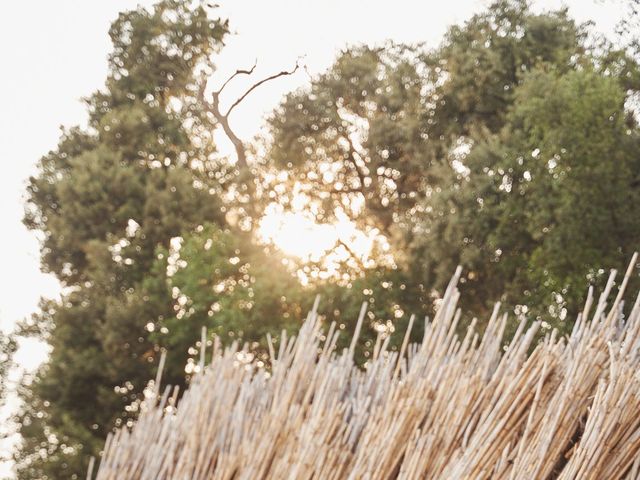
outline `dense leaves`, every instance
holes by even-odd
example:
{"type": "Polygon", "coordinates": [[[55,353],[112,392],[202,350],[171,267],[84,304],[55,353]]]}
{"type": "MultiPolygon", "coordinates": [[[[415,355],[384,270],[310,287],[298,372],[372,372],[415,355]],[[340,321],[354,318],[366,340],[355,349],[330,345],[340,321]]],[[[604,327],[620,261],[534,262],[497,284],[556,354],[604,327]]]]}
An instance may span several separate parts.
{"type": "Polygon", "coordinates": [[[502,294],[511,305],[524,299],[527,303],[525,309],[552,320],[576,314],[586,292],[584,284],[602,281],[605,267],[623,268],[637,246],[640,225],[635,205],[638,200],[639,150],[638,128],[634,119],[625,109],[625,92],[616,79],[589,69],[560,74],[556,69],[532,71],[516,91],[514,104],[507,115],[507,123],[500,133],[477,142],[464,159],[465,172],[452,174],[449,185],[427,198],[421,234],[416,241],[428,280],[443,283],[447,277],[445,271],[460,262],[468,266],[466,283],[478,301],[487,305],[502,294]],[[459,253],[447,258],[437,244],[459,253]]]}
{"type": "Polygon", "coordinates": [[[115,48],[109,59],[110,73],[104,89],[86,100],[90,111],[89,130],[72,129],[64,132],[57,149],[41,159],[39,174],[30,180],[26,225],[44,232],[43,269],[55,273],[66,289],[61,303],[50,302],[33,321],[54,349],[24,392],[26,406],[19,418],[24,442],[16,458],[21,478],[79,478],[90,454],[96,454],[107,431],[135,412],[131,407],[155,369],[157,346],[146,337],[145,323],[172,314],[170,297],[150,297],[146,292],[145,280],[151,275],[158,246],[168,246],[171,239],[203,222],[223,222],[220,197],[223,189],[210,159],[215,149],[204,129],[213,127],[193,111],[196,70],[219,46],[227,30],[225,22],[209,20],[203,7],[189,8],[182,1],[164,0],[149,11],[142,8],[120,15],[109,32],[115,48]]]}
{"type": "Polygon", "coordinates": [[[222,228],[214,224],[207,224],[185,235],[179,242],[177,238],[169,248],[160,250],[156,264],[156,279],[162,279],[171,293],[173,313],[146,327],[155,333],[153,337],[170,352],[169,377],[180,382],[186,372],[192,373],[196,365],[201,328],[206,327],[209,334],[218,336],[225,344],[233,341],[248,342],[255,348],[264,343],[267,333],[278,334],[282,328],[294,333],[313,301],[313,292],[303,289],[298,280],[282,262],[284,258],[276,252],[269,252],[255,246],[248,235],[222,228]]]}

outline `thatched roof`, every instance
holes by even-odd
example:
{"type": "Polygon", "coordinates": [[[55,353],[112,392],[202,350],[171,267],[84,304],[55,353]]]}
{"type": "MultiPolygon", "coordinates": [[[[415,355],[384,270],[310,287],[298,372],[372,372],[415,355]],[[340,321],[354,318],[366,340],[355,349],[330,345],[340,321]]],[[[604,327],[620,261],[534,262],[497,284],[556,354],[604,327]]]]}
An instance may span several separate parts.
{"type": "Polygon", "coordinates": [[[271,369],[259,368],[246,350],[215,348],[209,365],[195,378],[176,407],[177,392],[169,390],[146,403],[135,427],[110,435],[97,474],[98,479],[358,479],[412,478],[445,479],[637,479],[640,463],[640,307],[637,299],[627,318],[622,315],[624,280],[615,299],[609,299],[614,283],[613,276],[597,302],[590,294],[570,336],[564,338],[550,331],[539,344],[533,345],[540,324],[522,324],[506,349],[502,347],[506,318],[497,307],[482,336],[471,326],[463,339],[456,335],[459,270],[455,275],[432,322],[428,324],[421,344],[408,344],[406,336],[400,352],[387,351],[388,340],[379,338],[372,358],[363,370],[352,362],[358,332],[348,350],[335,352],[338,331],[332,324],[325,333],[315,311],[308,316],[297,337],[282,341],[278,352],[272,351],[271,369]]]}

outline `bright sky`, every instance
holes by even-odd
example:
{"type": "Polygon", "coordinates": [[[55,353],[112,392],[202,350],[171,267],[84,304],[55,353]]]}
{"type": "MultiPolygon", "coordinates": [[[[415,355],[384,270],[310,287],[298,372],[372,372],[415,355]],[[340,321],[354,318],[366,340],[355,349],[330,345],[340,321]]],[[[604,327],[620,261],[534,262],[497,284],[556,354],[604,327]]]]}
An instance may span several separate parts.
{"type": "MultiPolygon", "coordinates": [[[[0,57],[3,67],[0,81],[0,224],[4,232],[0,236],[0,250],[3,254],[4,266],[0,281],[0,328],[7,331],[19,320],[34,311],[41,296],[55,296],[59,290],[55,280],[39,271],[38,241],[21,223],[24,185],[29,175],[33,174],[39,157],[56,146],[60,125],[68,126],[85,123],[86,113],[79,99],[103,85],[106,74],[106,57],[110,48],[107,31],[118,12],[139,4],[150,5],[152,1],[120,0],[32,0],[3,2],[0,18],[0,57]]],[[[320,72],[329,66],[339,50],[347,44],[360,42],[375,43],[390,39],[407,42],[425,42],[430,46],[436,46],[449,24],[462,22],[489,2],[479,0],[451,0],[444,2],[429,2],[422,0],[326,0],[317,3],[307,0],[218,0],[220,16],[230,18],[232,29],[237,33],[216,61],[219,71],[212,81],[214,85],[237,68],[250,66],[258,59],[257,77],[291,67],[299,56],[305,56],[305,62],[311,74],[320,72]]],[[[309,78],[302,72],[292,77],[282,78],[263,87],[236,109],[231,121],[239,134],[248,139],[259,130],[263,118],[277,103],[284,93],[305,84],[309,78]]],[[[534,2],[536,10],[568,5],[573,16],[579,20],[595,20],[597,30],[611,32],[622,11],[616,0],[606,2],[595,0],[538,0],[534,2]]],[[[42,355],[42,348],[23,348],[20,362],[27,367],[34,365],[42,355]]],[[[230,101],[243,89],[242,81],[225,91],[230,101]]],[[[8,475],[0,465],[0,476],[8,475]]]]}

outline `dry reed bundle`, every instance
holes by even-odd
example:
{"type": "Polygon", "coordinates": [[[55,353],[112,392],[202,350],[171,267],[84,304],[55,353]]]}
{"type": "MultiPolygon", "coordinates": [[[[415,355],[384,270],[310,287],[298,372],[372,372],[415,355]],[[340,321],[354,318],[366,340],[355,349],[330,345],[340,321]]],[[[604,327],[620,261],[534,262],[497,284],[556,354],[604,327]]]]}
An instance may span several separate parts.
{"type": "Polygon", "coordinates": [[[97,474],[97,480],[126,479],[377,479],[396,478],[529,480],[534,479],[640,479],[640,296],[627,319],[622,314],[622,295],[632,271],[630,267],[611,306],[606,305],[614,283],[615,271],[595,306],[592,291],[570,337],[560,337],[554,331],[533,347],[539,324],[521,324],[507,348],[502,348],[506,317],[495,309],[482,336],[471,325],[463,339],[455,334],[460,312],[457,307],[459,269],[453,277],[433,321],[427,323],[422,344],[408,344],[408,331],[399,353],[388,351],[388,339],[379,338],[370,361],[364,370],[354,365],[353,354],[366,309],[363,305],[351,347],[336,353],[337,330],[333,323],[324,336],[315,306],[295,338],[283,339],[276,354],[270,340],[272,371],[257,368],[247,350],[214,347],[211,363],[196,376],[178,404],[176,392],[167,387],[162,394],[148,401],[133,429],[121,429],[108,438],[97,474]]]}

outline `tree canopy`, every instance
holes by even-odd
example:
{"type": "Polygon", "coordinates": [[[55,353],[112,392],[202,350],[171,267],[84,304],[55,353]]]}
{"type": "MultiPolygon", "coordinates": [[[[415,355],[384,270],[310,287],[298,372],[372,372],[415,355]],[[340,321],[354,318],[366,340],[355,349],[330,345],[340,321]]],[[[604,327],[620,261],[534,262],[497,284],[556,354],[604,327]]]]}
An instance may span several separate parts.
{"type": "MultiPolygon", "coordinates": [[[[246,342],[257,356],[264,354],[267,333],[277,342],[282,329],[293,334],[318,294],[324,321],[352,330],[364,299],[369,303],[358,360],[365,365],[376,340],[404,327],[413,313],[420,319],[432,314],[455,266],[463,265],[464,308],[484,322],[489,305],[500,298],[515,316],[541,319],[563,331],[570,327],[588,284],[599,285],[604,269],[625,267],[639,237],[640,133],[634,112],[639,75],[632,48],[595,40],[588,26],[576,23],[565,9],[535,14],[524,0],[499,0],[461,25],[451,26],[438,48],[394,43],[345,47],[327,71],[313,78],[308,86],[287,95],[268,118],[264,149],[236,136],[218,102],[224,86],[238,75],[251,75],[253,70],[240,70],[212,94],[202,78],[215,69],[215,57],[230,29],[226,19],[213,19],[213,10],[178,0],[162,0],[152,8],[121,13],[109,32],[113,45],[105,87],[85,100],[90,115],[89,128],[65,128],[56,149],[44,156],[29,183],[25,224],[43,233],[42,268],[58,277],[65,288],[61,302],[43,300],[40,311],[22,325],[22,334],[38,335],[53,347],[49,359],[20,389],[24,404],[18,418],[23,441],[16,455],[19,478],[81,478],[90,455],[97,455],[108,431],[135,418],[148,381],[155,376],[161,350],[168,350],[165,382],[183,386],[197,367],[202,326],[225,343],[246,342]],[[262,215],[276,207],[282,212],[302,210],[319,223],[351,221],[373,245],[366,253],[354,251],[346,241],[337,241],[321,258],[302,260],[286,254],[259,234],[262,215]],[[221,128],[234,142],[236,159],[219,154],[212,139],[215,128],[221,128]],[[332,275],[321,274],[327,258],[338,259],[332,275]]],[[[257,81],[252,89],[298,68],[257,81]]],[[[412,335],[422,335],[419,320],[412,335]]]]}
{"type": "Polygon", "coordinates": [[[29,227],[43,232],[42,268],[57,275],[65,290],[62,303],[48,302],[30,322],[53,347],[49,360],[42,366],[24,392],[25,406],[19,417],[23,442],[17,457],[18,473],[23,478],[78,478],[91,454],[97,453],[109,428],[136,414],[129,406],[138,398],[155,368],[158,347],[145,336],[144,324],[173,314],[169,292],[164,297],[150,296],[145,287],[153,273],[158,245],[169,246],[170,239],[205,222],[223,223],[220,197],[224,190],[224,172],[211,162],[215,148],[210,137],[212,126],[195,107],[196,68],[219,48],[228,29],[225,21],[209,19],[204,7],[191,8],[179,0],[163,0],[151,10],[139,9],[121,14],[109,31],[113,46],[105,88],[85,100],[90,113],[89,129],[72,128],[63,132],[58,148],[41,159],[38,174],[30,180],[25,221],[29,227]]]}

